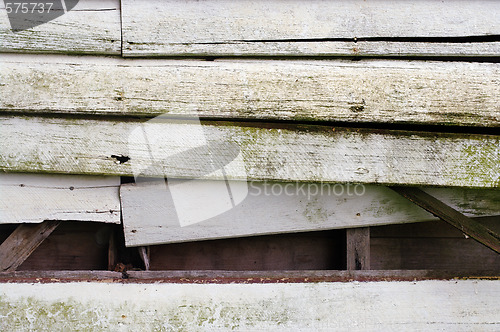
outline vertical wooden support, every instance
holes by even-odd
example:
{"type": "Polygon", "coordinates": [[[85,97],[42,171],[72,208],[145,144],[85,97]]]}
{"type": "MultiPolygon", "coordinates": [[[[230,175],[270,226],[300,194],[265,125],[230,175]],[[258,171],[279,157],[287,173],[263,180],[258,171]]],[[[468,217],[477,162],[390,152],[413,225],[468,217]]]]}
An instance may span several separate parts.
{"type": "Polygon", "coordinates": [[[140,247],[139,248],[139,253],[144,263],[145,269],[147,271],[151,270],[150,269],[150,262],[149,258],[150,254],[149,246],[147,247],[142,246],[140,247]]]}
{"type": "Polygon", "coordinates": [[[44,221],[43,223],[37,224],[20,224],[12,233],[0,246],[0,272],[8,272],[15,271],[30,255],[55,229],[59,225],[60,221],[44,221]]]}
{"type": "Polygon", "coordinates": [[[347,270],[370,270],[370,231],[369,227],[363,227],[359,228],[346,229],[347,261],[347,270]]]}
{"type": "Polygon", "coordinates": [[[112,227],[109,238],[108,255],[108,270],[113,271],[114,271],[115,268],[118,262],[118,252],[117,248],[115,231],[114,227],[112,227]]]}

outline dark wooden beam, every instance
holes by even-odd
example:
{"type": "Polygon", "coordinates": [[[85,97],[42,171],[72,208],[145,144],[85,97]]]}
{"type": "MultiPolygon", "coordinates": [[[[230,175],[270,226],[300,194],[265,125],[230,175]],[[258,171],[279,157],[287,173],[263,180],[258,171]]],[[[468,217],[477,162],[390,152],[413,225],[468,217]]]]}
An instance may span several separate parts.
{"type": "Polygon", "coordinates": [[[498,280],[498,270],[477,271],[472,273],[468,271],[424,270],[381,270],[359,271],[326,270],[284,271],[215,271],[211,270],[171,271],[127,271],[126,278],[121,272],[86,270],[82,271],[26,271],[0,272],[0,283],[14,282],[19,283],[52,283],[74,281],[89,281],[100,280],[108,282],[149,283],[238,283],[242,284],[257,283],[300,283],[362,281],[404,281],[427,280],[447,280],[461,278],[498,280]]]}
{"type": "Polygon", "coordinates": [[[418,188],[393,186],[392,189],[404,197],[436,216],[440,218],[461,231],[465,234],[498,253],[500,253],[500,235],[485,226],[480,224],[437,199],[418,188]]]}
{"type": "Polygon", "coordinates": [[[0,272],[6,272],[15,271],[31,254],[55,229],[59,225],[60,221],[45,221],[39,224],[20,224],[12,233],[0,246],[0,272]]]}
{"type": "Polygon", "coordinates": [[[362,227],[358,228],[346,229],[347,259],[347,270],[370,270],[370,231],[369,227],[362,227]]]}

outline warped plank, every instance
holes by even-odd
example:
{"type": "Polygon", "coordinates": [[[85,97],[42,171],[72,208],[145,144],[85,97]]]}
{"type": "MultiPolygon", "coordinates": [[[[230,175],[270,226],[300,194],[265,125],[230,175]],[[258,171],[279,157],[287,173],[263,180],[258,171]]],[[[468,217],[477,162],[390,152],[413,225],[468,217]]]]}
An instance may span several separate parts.
{"type": "Polygon", "coordinates": [[[0,116],[1,138],[0,170],[11,172],[45,172],[103,175],[120,175],[167,176],[171,178],[202,178],[207,179],[347,182],[368,183],[498,188],[500,176],[500,137],[491,135],[454,134],[356,129],[325,126],[278,124],[207,122],[157,119],[145,123],[131,119],[124,121],[15,116],[0,116]]]}
{"type": "Polygon", "coordinates": [[[238,119],[256,119],[314,121],[341,121],[351,123],[401,123],[493,127],[500,127],[500,107],[498,103],[500,71],[499,63],[471,63],[372,60],[357,62],[343,60],[321,61],[298,61],[226,60],[217,61],[177,60],[130,60],[103,58],[19,55],[2,55],[0,110],[12,112],[129,115],[150,117],[162,114],[238,119]]]}
{"type": "Polygon", "coordinates": [[[494,251],[500,254],[500,235],[494,231],[483,225],[474,221],[461,213],[432,196],[417,188],[391,187],[391,189],[395,191],[412,202],[435,215],[466,234],[467,235],[494,251]]]}
{"type": "Polygon", "coordinates": [[[44,221],[42,224],[30,225],[23,224],[18,226],[14,231],[0,246],[0,272],[6,272],[15,271],[29,256],[54,230],[59,225],[60,221],[44,221]]]}
{"type": "Polygon", "coordinates": [[[121,55],[121,37],[120,0],[80,0],[76,6],[65,14],[53,20],[30,29],[18,32],[13,32],[9,23],[4,3],[0,4],[0,52],[29,53],[53,53],[76,54],[98,54],[121,55]]]}
{"type": "Polygon", "coordinates": [[[500,35],[500,4],[492,1],[387,1],[317,1],[239,1],[221,0],[199,1],[192,0],[174,1],[153,0],[146,3],[141,0],[122,0],[123,44],[123,56],[175,56],[181,55],[204,56],[287,56],[486,56],[498,56],[500,49],[499,39],[476,42],[454,42],[445,38],[500,35]]]}
{"type": "MultiPolygon", "coordinates": [[[[151,278],[147,284],[133,284],[113,283],[110,275],[108,282],[10,283],[1,284],[0,295],[2,299],[0,328],[4,330],[45,330],[49,325],[52,330],[114,330],[118,325],[130,331],[167,329],[177,331],[223,330],[246,331],[318,331],[325,330],[370,331],[383,329],[388,331],[401,330],[402,325],[407,330],[499,331],[500,326],[498,319],[498,308],[500,304],[500,290],[497,280],[438,280],[387,282],[342,282],[242,284],[212,284],[155,283],[151,278]]],[[[155,275],[133,270],[132,275],[155,275]]],[[[228,275],[224,272],[217,272],[211,275],[228,275]]],[[[344,274],[336,271],[327,273],[344,274]]],[[[420,276],[421,270],[414,273],[420,276]]]]}
{"type": "MultiPolygon", "coordinates": [[[[127,246],[136,246],[223,238],[344,228],[437,220],[433,215],[419,208],[385,187],[369,185],[361,186],[335,184],[260,182],[252,182],[248,184],[248,194],[232,192],[236,205],[232,207],[225,204],[229,194],[220,190],[221,181],[214,181],[207,186],[207,181],[193,181],[186,189],[190,197],[184,197],[180,191],[169,190],[173,186],[181,186],[187,183],[169,179],[167,187],[160,182],[125,184],[121,186],[120,192],[125,239],[127,246]],[[182,219],[186,210],[193,210],[195,205],[199,223],[186,224],[182,219]],[[194,193],[207,192],[200,201],[194,193]],[[212,212],[218,208],[219,215],[212,212]]],[[[427,188],[425,189],[470,216],[491,215],[500,214],[500,190],[478,190],[454,188],[427,188]]],[[[236,188],[235,184],[230,181],[232,189],[236,188]]]]}
{"type": "Polygon", "coordinates": [[[58,175],[26,174],[8,174],[0,173],[0,223],[37,223],[47,220],[70,220],[91,221],[120,224],[120,205],[118,193],[120,182],[120,177],[105,177],[58,175]]]}

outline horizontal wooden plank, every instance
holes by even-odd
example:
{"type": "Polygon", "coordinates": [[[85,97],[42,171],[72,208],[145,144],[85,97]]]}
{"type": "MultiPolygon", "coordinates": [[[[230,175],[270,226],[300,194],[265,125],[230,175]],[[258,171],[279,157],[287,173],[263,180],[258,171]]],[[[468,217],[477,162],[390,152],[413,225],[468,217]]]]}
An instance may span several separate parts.
{"type": "Polygon", "coordinates": [[[123,274],[119,272],[94,270],[74,270],[68,271],[64,270],[44,271],[36,270],[38,271],[21,270],[23,271],[5,272],[0,272],[0,282],[3,283],[14,282],[19,283],[28,282],[32,283],[37,282],[52,282],[50,283],[73,281],[84,281],[86,282],[91,281],[95,282],[100,281],[105,282],[122,281],[123,274]]]}
{"type": "MultiPolygon", "coordinates": [[[[422,223],[416,223],[384,226],[371,228],[371,238],[467,238],[464,234],[444,221],[441,220],[422,223]]],[[[489,216],[473,218],[475,222],[479,223],[497,232],[500,232],[500,215],[489,216]]],[[[481,199],[479,196],[475,198],[472,198],[477,205],[481,199]]],[[[426,192],[429,192],[429,188],[426,188],[426,192]]]]}
{"type": "Polygon", "coordinates": [[[205,56],[284,56],[288,55],[301,56],[499,56],[500,42],[469,42],[457,43],[445,38],[500,35],[500,25],[497,18],[500,13],[500,4],[492,1],[414,1],[408,2],[386,1],[326,1],[316,0],[303,2],[297,1],[268,1],[262,0],[247,2],[225,0],[197,1],[192,0],[176,1],[157,0],[145,2],[141,0],[122,0],[123,44],[123,56],[174,56],[182,55],[205,56]],[[431,43],[439,40],[431,38],[442,38],[441,43],[431,43]]]}
{"type": "MultiPolygon", "coordinates": [[[[345,232],[339,231],[324,231],[308,233],[271,235],[208,241],[202,241],[150,246],[150,262],[151,270],[185,270],[189,271],[196,270],[236,271],[261,271],[262,277],[269,275],[269,271],[283,271],[300,270],[304,271],[317,270],[340,270],[345,269],[344,263],[345,241],[345,232]]],[[[237,273],[233,273],[237,279],[237,273]]]]}
{"type": "Polygon", "coordinates": [[[258,331],[299,331],[344,330],[355,331],[378,330],[383,326],[384,330],[400,330],[402,326],[409,330],[499,331],[498,308],[500,304],[500,292],[497,280],[428,280],[426,281],[382,282],[370,282],[242,284],[173,284],[169,283],[131,284],[95,282],[57,283],[4,283],[0,289],[2,319],[0,325],[3,330],[42,330],[49,326],[54,330],[112,330],[119,326],[126,330],[186,330],[190,331],[209,330],[258,331]]]}
{"type": "Polygon", "coordinates": [[[461,239],[451,238],[414,238],[410,237],[406,238],[398,237],[400,238],[371,238],[371,258],[372,268],[377,269],[405,269],[409,270],[416,269],[447,270],[459,268],[463,270],[476,271],[487,269],[495,271],[500,271],[500,255],[470,238],[466,240],[465,236],[461,239]]]}
{"type": "MultiPolygon", "coordinates": [[[[221,191],[219,187],[227,185],[222,181],[204,181],[194,180],[189,184],[169,179],[167,187],[158,182],[149,184],[145,183],[122,185],[120,191],[125,239],[127,246],[134,246],[247,236],[344,228],[438,220],[429,213],[396,194],[386,187],[369,185],[363,186],[312,183],[302,184],[271,182],[262,183],[256,182],[249,183],[247,195],[231,181],[232,193],[236,206],[232,208],[226,204],[230,193],[221,191]],[[196,211],[197,223],[189,224],[183,219],[193,217],[185,211],[192,211],[193,206],[197,207],[196,211]],[[188,194],[183,196],[182,185],[188,194]],[[169,189],[173,186],[178,186],[176,190],[169,189]],[[238,200],[234,199],[238,195],[242,197],[238,200]]],[[[435,188],[428,188],[435,195],[452,206],[472,216],[500,214],[500,190],[486,190],[435,188]]]]}
{"type": "Polygon", "coordinates": [[[193,270],[186,271],[182,270],[156,271],[145,271],[129,270],[124,274],[120,272],[92,270],[50,271],[26,271],[0,272],[0,283],[53,283],[78,281],[134,283],[184,283],[211,284],[240,283],[244,284],[261,283],[297,283],[372,281],[402,281],[431,280],[472,279],[480,280],[485,279],[498,279],[498,272],[481,270],[475,273],[470,271],[420,270],[355,270],[351,271],[327,270],[277,271],[276,270],[260,271],[255,270],[251,271],[193,270]]]}
{"type": "MultiPolygon", "coordinates": [[[[389,281],[443,280],[460,279],[499,279],[498,272],[493,270],[482,270],[475,273],[470,271],[422,270],[316,270],[284,271],[269,270],[263,271],[199,270],[177,270],[163,271],[127,271],[128,281],[133,282],[152,282],[159,283],[163,282],[194,283],[241,283],[245,284],[256,283],[290,283],[297,282],[301,283],[316,282],[389,281]]],[[[0,278],[35,277],[35,273],[12,272],[10,273],[0,273],[0,278]]],[[[53,271],[54,275],[57,276],[57,272],[53,271]]],[[[82,274],[86,271],[77,271],[82,274]]],[[[65,275],[64,271],[59,275],[65,275]]]]}
{"type": "Polygon", "coordinates": [[[0,173],[0,223],[37,223],[46,220],[70,220],[91,221],[120,224],[120,203],[118,193],[120,182],[120,177],[102,177],[65,175],[13,174],[0,173]]]}
{"type": "Polygon", "coordinates": [[[66,118],[11,116],[2,115],[0,119],[2,150],[0,156],[0,170],[11,172],[45,172],[103,175],[120,175],[167,176],[171,178],[192,178],[240,180],[310,181],[449,186],[499,188],[500,168],[500,137],[491,135],[449,134],[397,131],[379,131],[322,126],[277,124],[206,122],[160,119],[146,122],[136,121],[91,120],[66,118]]]}
{"type": "Polygon", "coordinates": [[[315,121],[340,121],[350,123],[399,123],[493,127],[500,127],[500,108],[497,97],[500,93],[500,65],[496,63],[473,63],[371,60],[357,62],[336,60],[329,61],[227,60],[216,61],[178,60],[130,60],[103,58],[19,55],[1,55],[2,65],[0,91],[3,97],[0,102],[0,110],[12,112],[129,115],[150,117],[162,114],[210,118],[315,121]]]}
{"type": "Polygon", "coordinates": [[[76,54],[98,54],[121,55],[121,37],[120,0],[80,0],[73,9],[51,21],[23,31],[12,32],[4,4],[0,4],[0,52],[29,53],[53,53],[76,54]]]}

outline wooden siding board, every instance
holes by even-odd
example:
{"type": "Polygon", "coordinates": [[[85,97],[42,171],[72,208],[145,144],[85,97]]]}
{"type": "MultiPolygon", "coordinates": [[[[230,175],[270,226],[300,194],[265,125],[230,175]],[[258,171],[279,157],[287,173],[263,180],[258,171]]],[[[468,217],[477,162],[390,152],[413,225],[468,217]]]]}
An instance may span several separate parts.
{"type": "MultiPolygon", "coordinates": [[[[302,184],[252,182],[247,197],[232,209],[195,224],[181,226],[178,210],[184,208],[175,205],[170,192],[165,191],[169,187],[143,184],[126,184],[121,186],[122,213],[126,246],[135,246],[225,238],[345,228],[437,220],[429,213],[396,194],[386,187],[369,185],[364,186],[363,195],[353,195],[353,186],[348,193],[348,187],[337,185],[335,195],[333,190],[313,193],[313,186],[309,192],[302,184]],[[280,188],[280,194],[271,194],[279,192],[274,188],[280,188]]],[[[425,188],[431,190],[435,196],[471,216],[500,214],[499,206],[500,190],[483,190],[436,188],[425,188]]],[[[213,206],[213,201],[191,203],[200,214],[213,206]]],[[[199,184],[199,189],[206,190],[206,184],[199,184]]],[[[196,184],[192,184],[191,191],[196,192],[196,184]]],[[[225,198],[217,196],[220,201],[225,198]]]]}
{"type": "Polygon", "coordinates": [[[224,0],[200,1],[160,1],[122,0],[123,42],[123,56],[176,56],[181,55],[204,56],[287,56],[388,56],[498,56],[500,44],[495,42],[465,43],[433,43],[417,40],[402,42],[396,38],[436,38],[500,35],[500,25],[497,18],[500,13],[500,4],[490,1],[462,1],[458,4],[453,1],[407,1],[403,2],[385,1],[263,1],[244,2],[224,0]],[[364,38],[379,38],[371,41],[363,41],[364,38]]]}
{"type": "Polygon", "coordinates": [[[8,173],[0,173],[0,223],[37,223],[47,220],[72,220],[91,221],[120,224],[120,208],[119,193],[120,177],[103,177],[85,176],[63,175],[8,173]]]}
{"type": "Polygon", "coordinates": [[[121,115],[151,117],[163,114],[221,119],[319,121],[333,121],[349,123],[388,123],[496,127],[500,127],[500,109],[496,98],[500,93],[500,66],[496,63],[475,63],[371,60],[357,62],[342,60],[319,61],[309,60],[280,61],[276,60],[224,60],[218,61],[147,59],[130,60],[95,57],[12,55],[3,54],[0,91],[3,97],[0,103],[0,110],[6,112],[68,114],[121,115]]]}
{"type": "MultiPolygon", "coordinates": [[[[500,137],[490,135],[450,134],[414,132],[360,130],[325,126],[292,125],[266,126],[215,122],[205,122],[202,127],[208,145],[220,142],[229,142],[240,149],[239,159],[245,166],[229,168],[226,178],[230,180],[263,180],[344,182],[497,188],[499,184],[500,137]]],[[[134,175],[134,170],[140,170],[144,176],[168,176],[172,178],[198,178],[202,169],[212,169],[211,157],[223,163],[230,152],[224,145],[215,155],[209,150],[198,149],[186,150],[183,158],[171,158],[172,152],[184,150],[188,141],[194,142],[200,129],[199,123],[173,121],[148,123],[146,127],[155,139],[151,142],[141,141],[133,134],[142,130],[140,121],[93,120],[41,117],[8,116],[0,116],[2,151],[0,158],[0,169],[9,172],[44,172],[104,175],[134,175]],[[120,156],[127,157],[120,162],[120,156]],[[154,151],[154,159],[149,151],[154,151]]],[[[206,179],[222,179],[222,172],[207,174],[206,179]]]]}
{"type": "Polygon", "coordinates": [[[55,330],[112,330],[119,326],[127,330],[190,330],[280,331],[301,330],[307,331],[332,330],[365,331],[370,330],[399,330],[403,328],[416,330],[499,331],[498,308],[500,304],[500,293],[497,280],[429,280],[423,281],[389,282],[328,282],[284,284],[174,284],[170,283],[132,284],[104,282],[54,283],[4,283],[0,289],[1,302],[0,311],[2,317],[0,328],[7,331],[13,327],[19,330],[42,330],[49,326],[55,330]],[[26,318],[27,312],[34,318],[30,321],[26,318]]]}
{"type": "Polygon", "coordinates": [[[4,4],[0,4],[0,52],[27,53],[51,53],[74,54],[96,54],[121,55],[121,33],[120,0],[80,0],[75,8],[53,20],[35,27],[18,32],[12,32],[4,4]]]}

